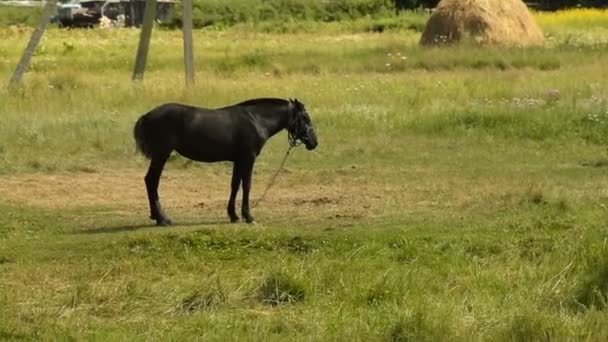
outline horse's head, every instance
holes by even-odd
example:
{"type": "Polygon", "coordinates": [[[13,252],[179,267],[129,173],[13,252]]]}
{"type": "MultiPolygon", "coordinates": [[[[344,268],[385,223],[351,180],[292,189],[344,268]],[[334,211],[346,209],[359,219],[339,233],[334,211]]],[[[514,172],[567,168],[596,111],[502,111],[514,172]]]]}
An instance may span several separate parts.
{"type": "Polygon", "coordinates": [[[290,105],[289,121],[287,129],[289,134],[290,144],[294,145],[299,139],[306,146],[307,150],[312,150],[316,148],[318,144],[317,137],[310,117],[304,105],[296,99],[293,100],[289,99],[290,105]]]}

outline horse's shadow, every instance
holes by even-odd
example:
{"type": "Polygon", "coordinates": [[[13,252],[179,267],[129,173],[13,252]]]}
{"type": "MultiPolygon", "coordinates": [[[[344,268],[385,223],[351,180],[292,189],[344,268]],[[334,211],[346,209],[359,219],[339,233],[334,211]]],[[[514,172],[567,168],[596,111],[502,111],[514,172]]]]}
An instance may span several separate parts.
{"type": "Polygon", "coordinates": [[[215,226],[228,225],[230,224],[228,220],[209,220],[211,221],[183,222],[179,222],[175,223],[170,226],[160,226],[152,223],[142,224],[130,224],[111,226],[106,226],[87,228],[80,230],[74,231],[73,234],[107,234],[118,233],[133,232],[142,230],[163,229],[171,230],[177,228],[183,228],[201,226],[215,226]]]}

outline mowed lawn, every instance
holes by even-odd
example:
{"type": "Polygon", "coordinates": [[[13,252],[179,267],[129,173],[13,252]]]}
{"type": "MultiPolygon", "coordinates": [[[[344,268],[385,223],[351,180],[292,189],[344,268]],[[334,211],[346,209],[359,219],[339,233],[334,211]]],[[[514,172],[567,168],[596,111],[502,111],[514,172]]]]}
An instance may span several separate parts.
{"type": "MultiPolygon", "coordinates": [[[[473,46],[432,49],[418,48],[416,32],[355,33],[333,26],[307,33],[269,34],[246,28],[196,31],[197,84],[184,90],[180,32],[155,30],[144,83],[134,85],[130,80],[138,30],[48,30],[21,88],[0,91],[0,340],[415,340],[605,340],[608,336],[608,73],[608,47],[605,24],[583,27],[543,18],[549,43],[543,48],[481,48],[473,46]],[[297,98],[305,104],[318,129],[318,150],[295,149],[268,196],[252,210],[258,224],[229,224],[226,212],[231,164],[198,164],[174,155],[161,179],[160,197],[176,225],[169,228],[154,227],[149,219],[143,178],[148,162],[136,154],[131,132],[136,118],[158,104],[173,101],[215,107],[264,96],[297,98]]],[[[252,197],[258,198],[286,152],[287,138],[283,132],[268,142],[256,164],[252,197]]],[[[7,81],[31,30],[0,28],[0,77],[7,81]]]]}

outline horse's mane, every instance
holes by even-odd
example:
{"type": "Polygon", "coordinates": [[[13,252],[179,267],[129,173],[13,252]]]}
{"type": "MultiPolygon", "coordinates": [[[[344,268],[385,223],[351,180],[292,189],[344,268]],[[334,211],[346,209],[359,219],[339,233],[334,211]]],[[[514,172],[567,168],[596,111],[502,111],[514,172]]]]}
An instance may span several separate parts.
{"type": "Polygon", "coordinates": [[[237,106],[254,105],[266,103],[270,103],[280,105],[282,105],[287,103],[290,102],[284,99],[276,98],[256,98],[254,99],[250,99],[237,104],[235,105],[237,106]]]}

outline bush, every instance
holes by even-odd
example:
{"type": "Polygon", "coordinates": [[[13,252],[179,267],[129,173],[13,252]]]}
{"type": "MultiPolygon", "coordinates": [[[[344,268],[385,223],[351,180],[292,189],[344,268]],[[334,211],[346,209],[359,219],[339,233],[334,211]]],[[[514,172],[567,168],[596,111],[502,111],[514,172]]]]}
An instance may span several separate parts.
{"type": "Polygon", "coordinates": [[[424,7],[425,8],[432,8],[436,6],[439,1],[440,0],[394,0],[396,8],[400,10],[405,9],[412,9],[424,7]]]}
{"type": "MultiPolygon", "coordinates": [[[[275,22],[281,25],[296,21],[332,22],[365,18],[394,18],[397,11],[424,8],[434,8],[440,0],[193,0],[193,28],[200,28],[212,26],[224,27],[246,22],[275,22]]],[[[23,25],[34,26],[37,22],[40,15],[41,7],[14,7],[2,6],[0,13],[0,26],[7,25],[23,25]]],[[[604,0],[543,0],[533,2],[538,9],[554,10],[564,8],[580,6],[591,7],[597,7],[602,5],[604,0]]],[[[177,2],[172,18],[166,26],[170,28],[179,28],[182,24],[182,2],[177,2]]],[[[416,23],[416,28],[420,30],[424,23],[416,23]]],[[[381,32],[383,27],[379,27],[372,31],[381,32]]]]}
{"type": "MultiPolygon", "coordinates": [[[[193,27],[198,28],[210,26],[230,26],[238,23],[249,22],[273,21],[280,22],[309,21],[330,22],[356,19],[366,17],[384,17],[394,12],[395,8],[393,0],[334,0],[330,1],[320,0],[233,0],[229,1],[221,0],[193,0],[193,27]]],[[[174,17],[169,26],[174,27],[181,27],[182,5],[178,2],[174,17]]]]}

